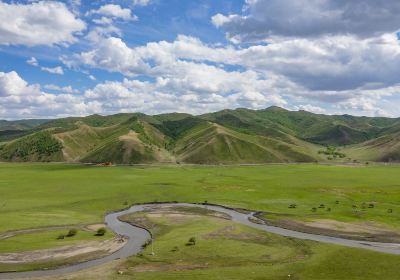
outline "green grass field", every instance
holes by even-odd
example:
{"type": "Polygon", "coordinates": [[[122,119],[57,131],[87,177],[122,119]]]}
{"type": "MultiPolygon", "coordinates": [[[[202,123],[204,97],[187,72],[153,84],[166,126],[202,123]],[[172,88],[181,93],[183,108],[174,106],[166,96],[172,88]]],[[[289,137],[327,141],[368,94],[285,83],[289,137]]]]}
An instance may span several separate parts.
{"type": "Polygon", "coordinates": [[[154,216],[146,214],[146,218],[160,229],[156,235],[154,246],[155,256],[150,255],[152,247],[148,246],[139,256],[130,258],[112,266],[105,266],[93,271],[80,272],[68,278],[62,277],[55,277],[55,279],[138,279],[142,280],[159,279],[163,280],[182,279],[220,279],[239,280],[243,279],[266,280],[270,279],[323,280],[374,280],[379,278],[390,280],[398,279],[400,256],[387,255],[368,251],[328,245],[307,241],[285,238],[232,223],[227,220],[209,217],[189,216],[181,217],[165,215],[161,216],[154,216]],[[196,237],[196,243],[193,247],[185,245],[190,237],[196,237]]]}
{"type": "Polygon", "coordinates": [[[0,164],[0,232],[12,230],[55,225],[86,224],[101,222],[105,212],[122,208],[128,204],[159,201],[206,202],[288,215],[289,217],[301,219],[305,217],[335,219],[345,221],[378,221],[394,227],[399,227],[400,211],[400,166],[372,166],[366,167],[311,165],[276,165],[223,167],[187,166],[143,167],[114,167],[108,168],[88,166],[59,164],[0,164]],[[375,202],[375,208],[356,212],[351,206],[370,202],[375,202]],[[323,211],[311,212],[312,208],[321,204],[331,207],[331,212],[323,211]],[[297,209],[289,209],[288,206],[293,203],[297,204],[297,209]],[[387,209],[393,209],[392,213],[387,213],[387,209]],[[338,200],[340,205],[334,204],[338,200]]]}
{"type": "MultiPolygon", "coordinates": [[[[301,165],[225,166],[141,166],[101,167],[59,164],[0,164],[0,233],[13,230],[60,225],[78,225],[102,222],[105,212],[125,207],[129,204],[159,201],[204,202],[264,211],[273,217],[279,216],[295,220],[328,219],[356,223],[373,221],[385,227],[398,230],[400,226],[400,166],[336,166],[305,164],[301,165]],[[330,213],[324,209],[310,210],[322,204],[331,209],[330,213]],[[374,203],[374,208],[362,209],[363,203],[374,203]],[[296,204],[298,208],[290,209],[289,204],[296,204]]],[[[195,259],[201,263],[213,263],[208,269],[195,268],[196,273],[188,271],[163,273],[159,272],[141,274],[134,279],[153,279],[162,275],[163,279],[174,279],[188,275],[187,279],[206,279],[243,279],[254,272],[254,279],[287,279],[287,275],[291,273],[297,277],[291,279],[374,279],[381,276],[385,279],[397,279],[400,271],[396,265],[400,259],[396,256],[335,246],[292,240],[259,232],[255,233],[269,241],[265,245],[255,241],[207,239],[202,240],[204,234],[215,231],[226,223],[209,218],[202,218],[205,220],[173,226],[159,238],[158,251],[167,253],[158,255],[160,263],[175,263],[177,259],[195,259]],[[194,233],[198,233],[201,241],[192,254],[186,246],[176,257],[166,252],[194,233]],[[295,259],[296,253],[304,247],[307,249],[304,258],[295,259]],[[272,256],[259,263],[254,261],[264,255],[272,256]],[[211,247],[219,244],[223,247],[216,250],[211,247]],[[227,265],[220,264],[225,260],[227,265]]],[[[32,242],[12,242],[0,251],[32,250],[32,242]]],[[[128,261],[128,267],[138,263],[142,265],[152,260],[133,258],[128,261]]],[[[252,229],[235,226],[240,231],[254,233],[252,229]]],[[[47,239],[44,233],[37,240],[47,239]]]]}

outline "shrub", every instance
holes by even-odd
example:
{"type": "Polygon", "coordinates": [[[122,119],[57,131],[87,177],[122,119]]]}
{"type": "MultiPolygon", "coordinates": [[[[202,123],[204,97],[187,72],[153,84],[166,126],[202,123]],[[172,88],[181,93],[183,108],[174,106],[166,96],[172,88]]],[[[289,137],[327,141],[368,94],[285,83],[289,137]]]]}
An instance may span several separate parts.
{"type": "Polygon", "coordinates": [[[388,209],[387,212],[389,213],[393,213],[393,210],[392,209],[388,209]]]}
{"type": "Polygon", "coordinates": [[[297,205],[295,204],[290,204],[289,207],[291,209],[297,208],[297,205]]]}
{"type": "Polygon", "coordinates": [[[179,251],[179,247],[175,246],[171,249],[171,252],[175,252],[179,251]]]}
{"type": "Polygon", "coordinates": [[[65,235],[64,234],[60,234],[57,238],[57,240],[61,240],[65,239],[65,235]]]}
{"type": "Polygon", "coordinates": [[[375,205],[371,203],[370,203],[368,207],[370,208],[374,208],[375,205]]]}
{"type": "Polygon", "coordinates": [[[152,241],[153,240],[149,239],[142,245],[142,249],[144,249],[152,243],[152,241]]]}
{"type": "Polygon", "coordinates": [[[361,208],[364,209],[367,207],[366,203],[362,203],[361,208]]]}
{"type": "Polygon", "coordinates": [[[103,228],[99,228],[97,231],[96,236],[104,236],[105,235],[107,231],[105,227],[101,227],[103,228]]]}
{"type": "Polygon", "coordinates": [[[76,235],[78,231],[76,230],[78,229],[70,229],[66,236],[67,237],[72,237],[76,235]]]}
{"type": "Polygon", "coordinates": [[[325,208],[325,205],[324,204],[320,204],[319,208],[325,208]]]}
{"type": "Polygon", "coordinates": [[[318,210],[316,209],[318,208],[314,207],[312,208],[312,212],[316,212],[318,210]]]}
{"type": "Polygon", "coordinates": [[[195,237],[191,237],[186,244],[186,246],[192,246],[196,245],[196,238],[195,237]]]}

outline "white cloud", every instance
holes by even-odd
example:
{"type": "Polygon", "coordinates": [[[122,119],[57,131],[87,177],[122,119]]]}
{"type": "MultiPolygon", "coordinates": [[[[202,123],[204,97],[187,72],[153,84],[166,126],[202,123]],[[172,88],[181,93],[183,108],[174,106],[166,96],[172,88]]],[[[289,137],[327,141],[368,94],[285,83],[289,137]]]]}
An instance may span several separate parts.
{"type": "MultiPolygon", "coordinates": [[[[282,105],[293,103],[298,104],[319,103],[312,108],[317,113],[317,107],[322,108],[336,106],[337,110],[345,109],[345,102],[353,103],[352,109],[371,115],[377,114],[369,104],[379,107],[385,97],[397,95],[397,77],[396,73],[400,72],[400,46],[394,35],[386,35],[379,38],[362,40],[349,36],[338,36],[315,39],[293,39],[280,41],[267,45],[256,45],[245,48],[217,47],[205,44],[198,39],[186,36],[180,36],[173,42],[160,41],[133,48],[129,47],[122,39],[111,37],[100,41],[93,50],[79,54],[65,62],[72,66],[84,65],[113,72],[118,72],[130,77],[142,75],[151,77],[157,81],[150,84],[152,91],[159,91],[180,100],[192,100],[193,104],[204,104],[188,106],[188,110],[199,112],[205,108],[204,97],[213,105],[208,108],[218,108],[238,106],[242,107],[261,108],[271,104],[282,105]],[[220,98],[225,101],[219,103],[220,98]]],[[[122,97],[116,96],[116,100],[122,97]]]]}
{"type": "Polygon", "coordinates": [[[73,86],[69,86],[61,87],[57,85],[52,84],[48,84],[44,86],[44,89],[60,92],[64,93],[68,93],[75,94],[79,93],[79,91],[71,87],[73,86]]]}
{"type": "Polygon", "coordinates": [[[133,0],[133,4],[137,6],[146,6],[150,4],[151,0],[133,0]]]}
{"type": "Polygon", "coordinates": [[[36,58],[34,57],[32,57],[26,61],[27,64],[28,62],[28,64],[36,67],[40,65],[39,64],[36,58]]]}
{"type": "Polygon", "coordinates": [[[11,4],[0,2],[0,44],[11,45],[23,45],[32,46],[41,45],[68,44],[76,42],[76,34],[86,28],[85,23],[79,19],[61,2],[47,1],[40,1],[27,4],[11,4]]]}
{"type": "Polygon", "coordinates": [[[30,85],[15,72],[13,71],[8,73],[0,72],[0,118],[20,118],[27,118],[48,117],[74,115],[82,115],[87,114],[97,108],[91,108],[90,105],[86,104],[81,96],[69,94],[49,94],[42,91],[39,85],[30,85]]]}
{"type": "Polygon", "coordinates": [[[90,14],[97,14],[102,15],[108,17],[125,20],[126,21],[132,20],[136,20],[137,18],[136,16],[131,14],[131,10],[127,8],[123,8],[119,5],[113,4],[108,4],[101,6],[99,9],[90,11],[90,14]]]}
{"type": "Polygon", "coordinates": [[[306,112],[311,112],[319,114],[323,114],[326,113],[326,110],[320,107],[309,104],[304,104],[306,105],[301,105],[296,107],[296,109],[301,110],[308,111],[306,112]]]}
{"type": "Polygon", "coordinates": [[[54,68],[48,67],[41,67],[41,70],[49,73],[54,74],[63,75],[64,73],[64,71],[62,67],[58,66],[56,67],[52,67],[54,68]]]}
{"type": "Polygon", "coordinates": [[[394,33],[400,29],[400,19],[398,15],[400,11],[400,2],[395,0],[380,1],[372,0],[355,1],[341,0],[246,0],[243,14],[240,15],[236,14],[227,15],[217,14],[211,19],[215,26],[222,28],[226,31],[226,35],[235,42],[250,41],[261,41],[277,37],[317,37],[327,35],[346,35],[350,34],[360,37],[375,37],[387,33],[394,33]]]}
{"type": "Polygon", "coordinates": [[[99,19],[93,19],[93,22],[99,25],[109,25],[113,23],[113,20],[111,18],[105,17],[104,16],[99,19]]]}

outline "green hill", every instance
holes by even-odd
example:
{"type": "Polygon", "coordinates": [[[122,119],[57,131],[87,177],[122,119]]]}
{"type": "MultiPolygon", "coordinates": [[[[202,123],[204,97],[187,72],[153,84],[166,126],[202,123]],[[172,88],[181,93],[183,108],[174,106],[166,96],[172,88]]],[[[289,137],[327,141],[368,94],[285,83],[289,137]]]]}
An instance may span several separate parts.
{"type": "Polygon", "coordinates": [[[0,161],[39,161],[98,162],[112,162],[121,164],[167,162],[176,162],[200,164],[217,164],[289,162],[308,162],[333,160],[400,161],[400,119],[360,117],[345,115],[340,116],[315,114],[304,111],[289,111],[276,106],[261,110],[253,110],[241,108],[234,110],[227,110],[196,116],[179,113],[164,114],[151,116],[140,113],[127,113],[108,116],[94,115],[83,117],[72,117],[52,120],[0,121],[0,161]],[[333,157],[324,152],[324,146],[338,147],[340,152],[345,154],[339,158],[333,157]]]}

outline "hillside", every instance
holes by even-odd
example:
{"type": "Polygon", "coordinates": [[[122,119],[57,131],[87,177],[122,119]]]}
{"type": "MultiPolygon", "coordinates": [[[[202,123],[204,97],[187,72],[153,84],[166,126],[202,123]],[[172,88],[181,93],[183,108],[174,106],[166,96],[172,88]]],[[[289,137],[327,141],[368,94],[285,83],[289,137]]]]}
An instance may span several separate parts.
{"type": "Polygon", "coordinates": [[[222,111],[196,116],[179,113],[164,114],[151,116],[139,113],[118,114],[109,116],[93,115],[85,117],[72,117],[52,120],[0,121],[0,161],[56,161],[79,162],[111,162],[123,164],[166,162],[171,163],[218,164],[287,162],[309,162],[335,160],[346,161],[360,160],[365,161],[400,161],[400,120],[391,118],[379,118],[314,114],[306,111],[289,111],[275,106],[261,110],[239,109],[222,111]],[[327,153],[324,146],[335,146],[341,157],[332,156],[327,153]]]}

